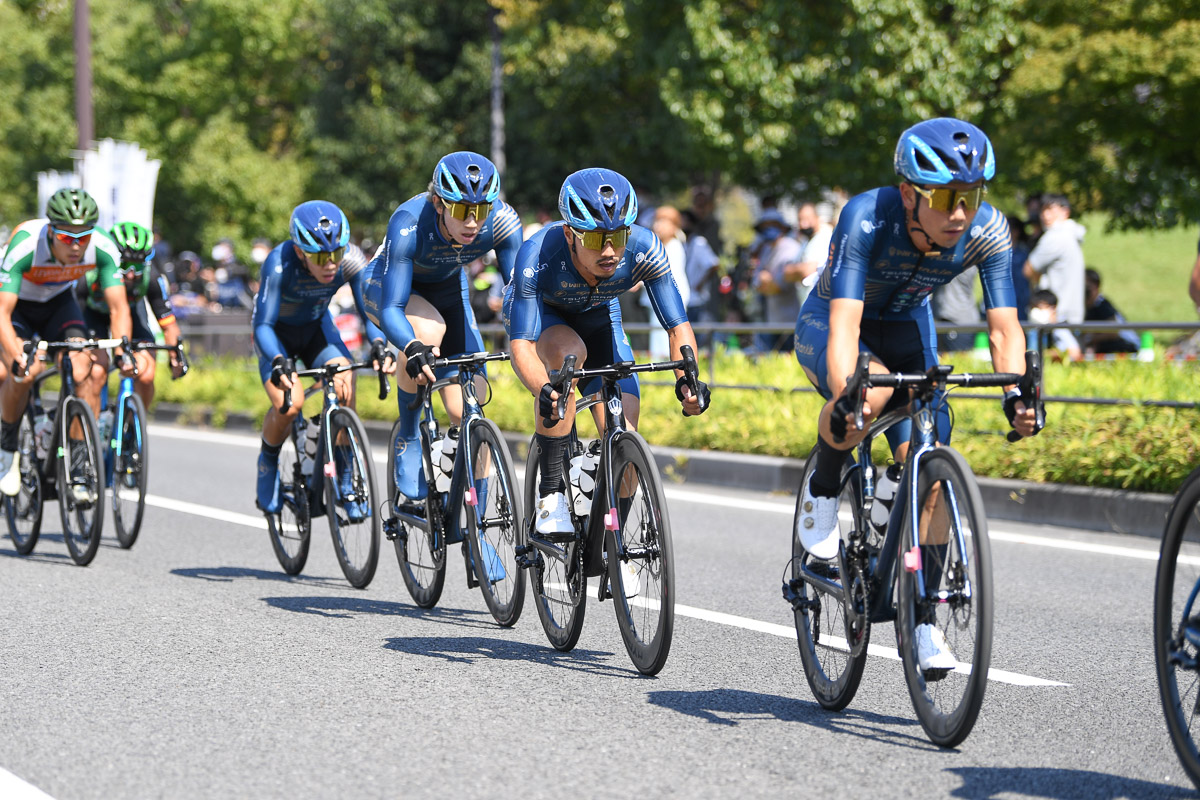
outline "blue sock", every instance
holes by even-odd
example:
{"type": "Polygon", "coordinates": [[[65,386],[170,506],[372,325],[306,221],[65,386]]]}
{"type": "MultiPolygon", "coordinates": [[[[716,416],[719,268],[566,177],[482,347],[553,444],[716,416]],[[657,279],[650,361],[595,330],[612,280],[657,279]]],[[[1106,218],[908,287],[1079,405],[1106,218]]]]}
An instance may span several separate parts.
{"type": "Polygon", "coordinates": [[[397,387],[396,393],[398,402],[398,418],[400,422],[400,437],[410,440],[416,439],[419,434],[419,423],[421,408],[410,409],[409,405],[416,399],[416,393],[411,393],[397,387]]]}

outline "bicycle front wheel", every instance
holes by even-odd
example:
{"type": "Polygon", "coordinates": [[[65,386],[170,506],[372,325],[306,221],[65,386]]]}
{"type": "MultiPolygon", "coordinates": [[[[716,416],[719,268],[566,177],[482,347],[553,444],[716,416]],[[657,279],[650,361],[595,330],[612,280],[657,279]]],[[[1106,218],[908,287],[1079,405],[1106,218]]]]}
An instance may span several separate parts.
{"type": "MultiPolygon", "coordinates": [[[[865,607],[851,619],[842,598],[820,589],[800,579],[802,568],[841,586],[858,595],[853,602],[860,604],[867,602],[862,581],[844,580],[836,563],[813,559],[802,546],[799,534],[804,488],[816,463],[815,447],[806,461],[800,484],[792,529],[791,589],[795,594],[793,604],[800,656],[808,684],[819,704],[827,710],[840,711],[851,702],[860,684],[866,661],[870,630],[865,607]]],[[[851,458],[843,474],[839,508],[850,511],[849,517],[838,516],[842,541],[848,541],[859,518],[857,511],[861,506],[861,473],[851,458]]]]}
{"type": "Polygon", "coordinates": [[[287,575],[297,575],[303,570],[309,552],[311,529],[311,516],[306,479],[302,472],[297,454],[295,428],[282,443],[278,465],[281,484],[281,507],[279,513],[266,515],[271,543],[277,559],[287,575]]]}
{"type": "Polygon", "coordinates": [[[369,585],[375,573],[378,561],[380,530],[379,511],[374,507],[377,494],[367,434],[356,412],[348,408],[337,408],[328,416],[329,441],[333,443],[334,476],[326,476],[326,506],[335,553],[345,577],[352,586],[362,589],[369,585]]]}
{"type": "Polygon", "coordinates": [[[17,552],[22,555],[27,555],[33,551],[39,536],[42,519],[43,503],[42,488],[43,484],[41,460],[37,457],[34,444],[34,412],[31,406],[22,417],[19,432],[19,446],[21,486],[17,496],[4,496],[4,509],[9,532],[17,552]]]}
{"type": "MultiPolygon", "coordinates": [[[[577,528],[576,536],[572,541],[560,544],[567,556],[563,560],[540,551],[533,554],[532,579],[532,591],[540,621],[550,643],[556,650],[569,651],[575,647],[582,632],[585,617],[587,584],[583,564],[584,541],[577,528]]],[[[540,472],[540,448],[535,437],[530,443],[525,475],[525,509],[529,516],[524,523],[527,538],[535,528],[540,472]]],[[[568,474],[568,460],[564,458],[562,473],[565,481],[568,474]]]]}
{"type": "MultiPolygon", "coordinates": [[[[121,431],[114,431],[114,438],[122,444],[120,458],[114,454],[112,493],[114,521],[118,540],[122,548],[131,548],[137,538],[144,513],[148,476],[148,443],[146,439],[146,411],[142,399],[134,393],[124,398],[124,417],[121,431]]],[[[101,442],[102,449],[113,448],[113,442],[101,442]]]]}
{"type": "MultiPolygon", "coordinates": [[[[438,495],[431,484],[423,505],[423,517],[407,514],[396,514],[391,522],[394,526],[393,542],[404,583],[415,603],[422,608],[432,608],[437,604],[444,587],[446,567],[446,542],[439,529],[440,524],[430,504],[438,502],[438,495]]],[[[396,472],[397,446],[404,442],[400,434],[400,421],[393,425],[389,442],[388,471],[388,496],[391,504],[398,509],[401,498],[396,485],[396,472]]]]}
{"type": "MultiPolygon", "coordinates": [[[[939,447],[923,455],[919,463],[917,499],[925,541],[918,554],[900,553],[897,634],[908,690],[921,724],[930,740],[942,747],[954,747],[968,737],[981,709],[987,682],[992,640],[992,570],[985,515],[977,482],[962,456],[949,447],[939,447]],[[922,669],[918,655],[918,635],[942,636],[958,664],[950,669],[922,669]],[[908,568],[919,562],[924,578],[924,600],[918,594],[917,573],[908,568]]],[[[902,548],[912,543],[912,515],[906,512],[902,548]]]]}
{"type": "Polygon", "coordinates": [[[103,523],[104,501],[104,468],[97,424],[91,409],[84,401],[74,397],[69,397],[63,402],[59,430],[59,447],[57,463],[57,488],[64,537],[71,557],[78,565],[85,566],[93,560],[99,548],[103,523]]]}
{"type": "Polygon", "coordinates": [[[467,530],[474,570],[488,609],[499,625],[509,627],[516,623],[521,615],[525,594],[525,573],[516,563],[516,548],[521,544],[519,532],[523,521],[512,460],[498,427],[488,419],[478,419],[470,428],[472,440],[470,444],[474,472],[467,493],[471,501],[467,509],[467,530]]]}
{"type": "Polygon", "coordinates": [[[1170,737],[1184,770],[1196,786],[1200,789],[1200,753],[1198,749],[1200,688],[1200,605],[1196,602],[1200,589],[1200,468],[1187,478],[1177,494],[1167,520],[1158,567],[1154,603],[1155,660],[1161,698],[1170,737]]]}

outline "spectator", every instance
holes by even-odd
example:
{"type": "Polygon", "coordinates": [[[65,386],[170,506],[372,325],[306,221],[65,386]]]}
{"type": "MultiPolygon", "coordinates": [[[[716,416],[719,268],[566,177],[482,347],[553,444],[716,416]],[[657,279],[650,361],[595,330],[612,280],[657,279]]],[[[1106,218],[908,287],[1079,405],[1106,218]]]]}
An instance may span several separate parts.
{"type": "Polygon", "coordinates": [[[1197,314],[1200,315],[1200,244],[1198,244],[1198,255],[1192,271],[1189,287],[1189,294],[1192,301],[1196,307],[1197,314]]]}
{"type": "MultiPolygon", "coordinates": [[[[682,216],[678,210],[670,206],[661,206],[656,209],[652,228],[654,232],[664,244],[671,267],[672,275],[686,310],[690,300],[690,291],[686,268],[686,253],[684,243],[685,236],[681,230],[682,216]]],[[[668,359],[670,355],[667,332],[658,325],[654,325],[649,336],[649,351],[652,358],[659,359],[668,359]]],[[[638,302],[646,309],[651,309],[649,292],[641,291],[638,302]]]]}
{"type": "Polygon", "coordinates": [[[552,221],[552,217],[549,211],[543,207],[539,207],[536,213],[535,222],[524,225],[523,229],[524,233],[524,240],[528,241],[536,233],[552,221]]]}
{"type": "Polygon", "coordinates": [[[798,210],[797,219],[799,232],[807,241],[800,261],[789,266],[785,272],[785,278],[789,281],[795,282],[798,300],[802,306],[827,259],[834,228],[831,223],[833,208],[828,202],[818,205],[806,201],[798,210]]]}
{"type": "MultiPolygon", "coordinates": [[[[786,267],[802,259],[803,248],[800,242],[791,235],[791,229],[778,209],[770,208],[760,216],[754,227],[761,241],[758,250],[753,285],[765,304],[764,321],[770,323],[794,325],[799,314],[800,304],[793,284],[785,278],[786,267]]],[[[790,352],[793,339],[792,332],[782,334],[764,333],[755,336],[757,349],[763,352],[775,350],[790,352]]]]}
{"type": "Polygon", "coordinates": [[[1025,276],[1024,267],[1029,254],[1029,246],[1025,223],[1015,215],[1008,215],[1007,219],[1010,231],[1010,239],[1012,243],[1012,276],[1017,305],[1018,317],[1022,322],[1027,321],[1031,290],[1029,279],[1025,276]]]}
{"type": "MultiPolygon", "coordinates": [[[[1052,355],[1052,360],[1060,362],[1065,358],[1073,361],[1082,359],[1082,352],[1076,339],[1069,330],[1061,329],[1045,332],[1039,329],[1033,333],[1037,340],[1037,349],[1056,348],[1057,352],[1052,355]]],[[[1032,293],[1029,316],[1030,322],[1039,325],[1051,325],[1058,322],[1057,313],[1058,299],[1051,290],[1039,290],[1032,293]]]]}
{"type": "MultiPolygon", "coordinates": [[[[712,322],[717,318],[715,307],[717,279],[720,264],[718,256],[706,238],[696,229],[697,217],[691,209],[681,212],[682,228],[685,235],[685,268],[690,291],[690,299],[686,309],[689,321],[694,324],[712,322]]],[[[706,345],[711,334],[696,332],[698,344],[706,345]]]]}
{"type": "MultiPolygon", "coordinates": [[[[241,307],[248,309],[253,305],[248,286],[248,269],[237,260],[231,239],[221,239],[212,249],[213,265],[213,281],[205,281],[209,283],[215,282],[215,301],[223,308],[241,307]]],[[[210,288],[210,300],[214,299],[210,288]]]]}
{"type": "Polygon", "coordinates": [[[1050,290],[1057,298],[1057,317],[1060,322],[1078,324],[1084,321],[1085,271],[1084,258],[1080,244],[1086,231],[1084,227],[1070,218],[1071,209],[1068,199],[1061,195],[1046,195],[1042,198],[1041,217],[1044,232],[1027,257],[1024,272],[1031,283],[1037,282],[1037,288],[1050,290]]]}
{"type": "MultiPolygon", "coordinates": [[[[935,323],[965,326],[972,325],[979,325],[983,319],[975,299],[975,289],[978,279],[978,267],[972,266],[963,271],[949,282],[934,289],[931,302],[935,323]]],[[[975,332],[952,330],[945,333],[938,333],[938,350],[947,352],[968,350],[973,347],[975,332]]]]}
{"type": "Polygon", "coordinates": [[[256,266],[261,269],[261,265],[264,263],[272,248],[272,243],[267,239],[263,238],[259,238],[254,240],[251,251],[251,257],[256,266]]]}
{"type": "MultiPolygon", "coordinates": [[[[1085,322],[1105,322],[1126,323],[1126,319],[1100,291],[1101,277],[1097,271],[1089,268],[1085,274],[1086,307],[1085,322]]],[[[1114,353],[1137,353],[1140,348],[1140,341],[1136,331],[1124,330],[1117,332],[1103,332],[1087,333],[1080,337],[1083,349],[1097,354],[1114,353]]]]}
{"type": "Polygon", "coordinates": [[[723,242],[720,231],[720,224],[716,214],[714,196],[711,188],[704,186],[695,186],[692,191],[692,211],[697,219],[692,231],[703,237],[714,252],[719,258],[723,252],[723,242]]]}
{"type": "Polygon", "coordinates": [[[159,228],[155,226],[153,230],[154,247],[152,251],[152,263],[168,281],[169,286],[177,285],[176,266],[173,259],[174,253],[172,245],[163,237],[159,228]]]}

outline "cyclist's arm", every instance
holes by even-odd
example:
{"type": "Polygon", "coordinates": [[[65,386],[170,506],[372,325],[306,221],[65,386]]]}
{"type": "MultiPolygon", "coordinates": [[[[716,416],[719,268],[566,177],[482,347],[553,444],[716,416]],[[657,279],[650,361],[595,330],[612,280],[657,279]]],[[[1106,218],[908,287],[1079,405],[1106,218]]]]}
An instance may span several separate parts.
{"type": "Polygon", "coordinates": [[[1025,360],[1026,338],[1015,308],[1008,307],[992,308],[986,312],[986,320],[989,330],[989,342],[994,370],[998,372],[1009,372],[1020,374],[1025,372],[1025,360]]]}
{"type": "MultiPolygon", "coordinates": [[[[364,263],[351,271],[349,277],[349,281],[357,312],[364,325],[364,329],[368,342],[372,342],[378,339],[386,339],[384,332],[368,317],[365,294],[367,285],[368,270],[364,259],[364,263]]],[[[359,258],[365,258],[359,250],[359,258]]]]}
{"type": "Polygon", "coordinates": [[[262,267],[260,286],[255,302],[253,317],[253,338],[258,349],[269,361],[280,355],[286,355],[274,328],[278,320],[282,293],[283,271],[276,269],[281,263],[278,247],[269,254],[262,267]]]}
{"type": "Polygon", "coordinates": [[[1189,285],[1189,294],[1194,304],[1196,305],[1198,313],[1200,313],[1200,256],[1198,256],[1193,269],[1189,285]]]}
{"type": "Polygon", "coordinates": [[[395,213],[389,223],[388,233],[384,249],[376,260],[374,278],[379,284],[378,313],[378,326],[386,335],[388,340],[402,351],[416,338],[415,332],[406,314],[406,306],[411,296],[414,267],[413,257],[416,246],[416,220],[406,213],[395,213]],[[407,231],[410,235],[403,235],[401,231],[407,231]]]}
{"type": "Polygon", "coordinates": [[[847,378],[854,373],[857,363],[861,330],[861,323],[864,305],[863,301],[849,298],[838,298],[830,301],[829,332],[827,343],[827,379],[833,399],[839,397],[845,390],[847,378]]]}
{"type": "Polygon", "coordinates": [[[111,286],[103,289],[103,295],[110,312],[110,326],[111,335],[115,338],[132,335],[132,317],[129,303],[124,286],[111,286]]]}
{"type": "Polygon", "coordinates": [[[0,290],[0,345],[3,349],[5,366],[11,365],[14,361],[24,367],[25,358],[22,348],[21,340],[18,336],[12,323],[12,315],[18,299],[18,294],[0,290]]]}
{"type": "Polygon", "coordinates": [[[519,217],[513,209],[506,204],[501,204],[496,219],[493,224],[493,245],[497,259],[497,263],[506,284],[511,281],[518,253],[523,243],[523,229],[519,217]]]}
{"type": "Polygon", "coordinates": [[[536,396],[540,393],[542,386],[549,382],[549,375],[537,352],[536,342],[528,339],[513,339],[510,344],[512,366],[518,377],[530,392],[536,396]]]}

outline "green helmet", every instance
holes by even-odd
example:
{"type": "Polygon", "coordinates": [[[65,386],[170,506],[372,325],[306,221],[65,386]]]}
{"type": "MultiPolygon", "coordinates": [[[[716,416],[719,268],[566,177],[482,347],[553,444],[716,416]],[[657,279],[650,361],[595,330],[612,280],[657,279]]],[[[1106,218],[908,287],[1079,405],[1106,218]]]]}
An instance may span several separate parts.
{"type": "Polygon", "coordinates": [[[128,264],[143,269],[146,260],[151,255],[154,245],[152,233],[149,229],[135,222],[122,222],[117,224],[112,228],[111,235],[119,250],[123,264],[128,264]]]}
{"type": "Polygon", "coordinates": [[[63,188],[54,193],[47,204],[46,215],[52,223],[67,225],[94,225],[99,219],[99,209],[93,197],[82,189],[63,188]]]}

